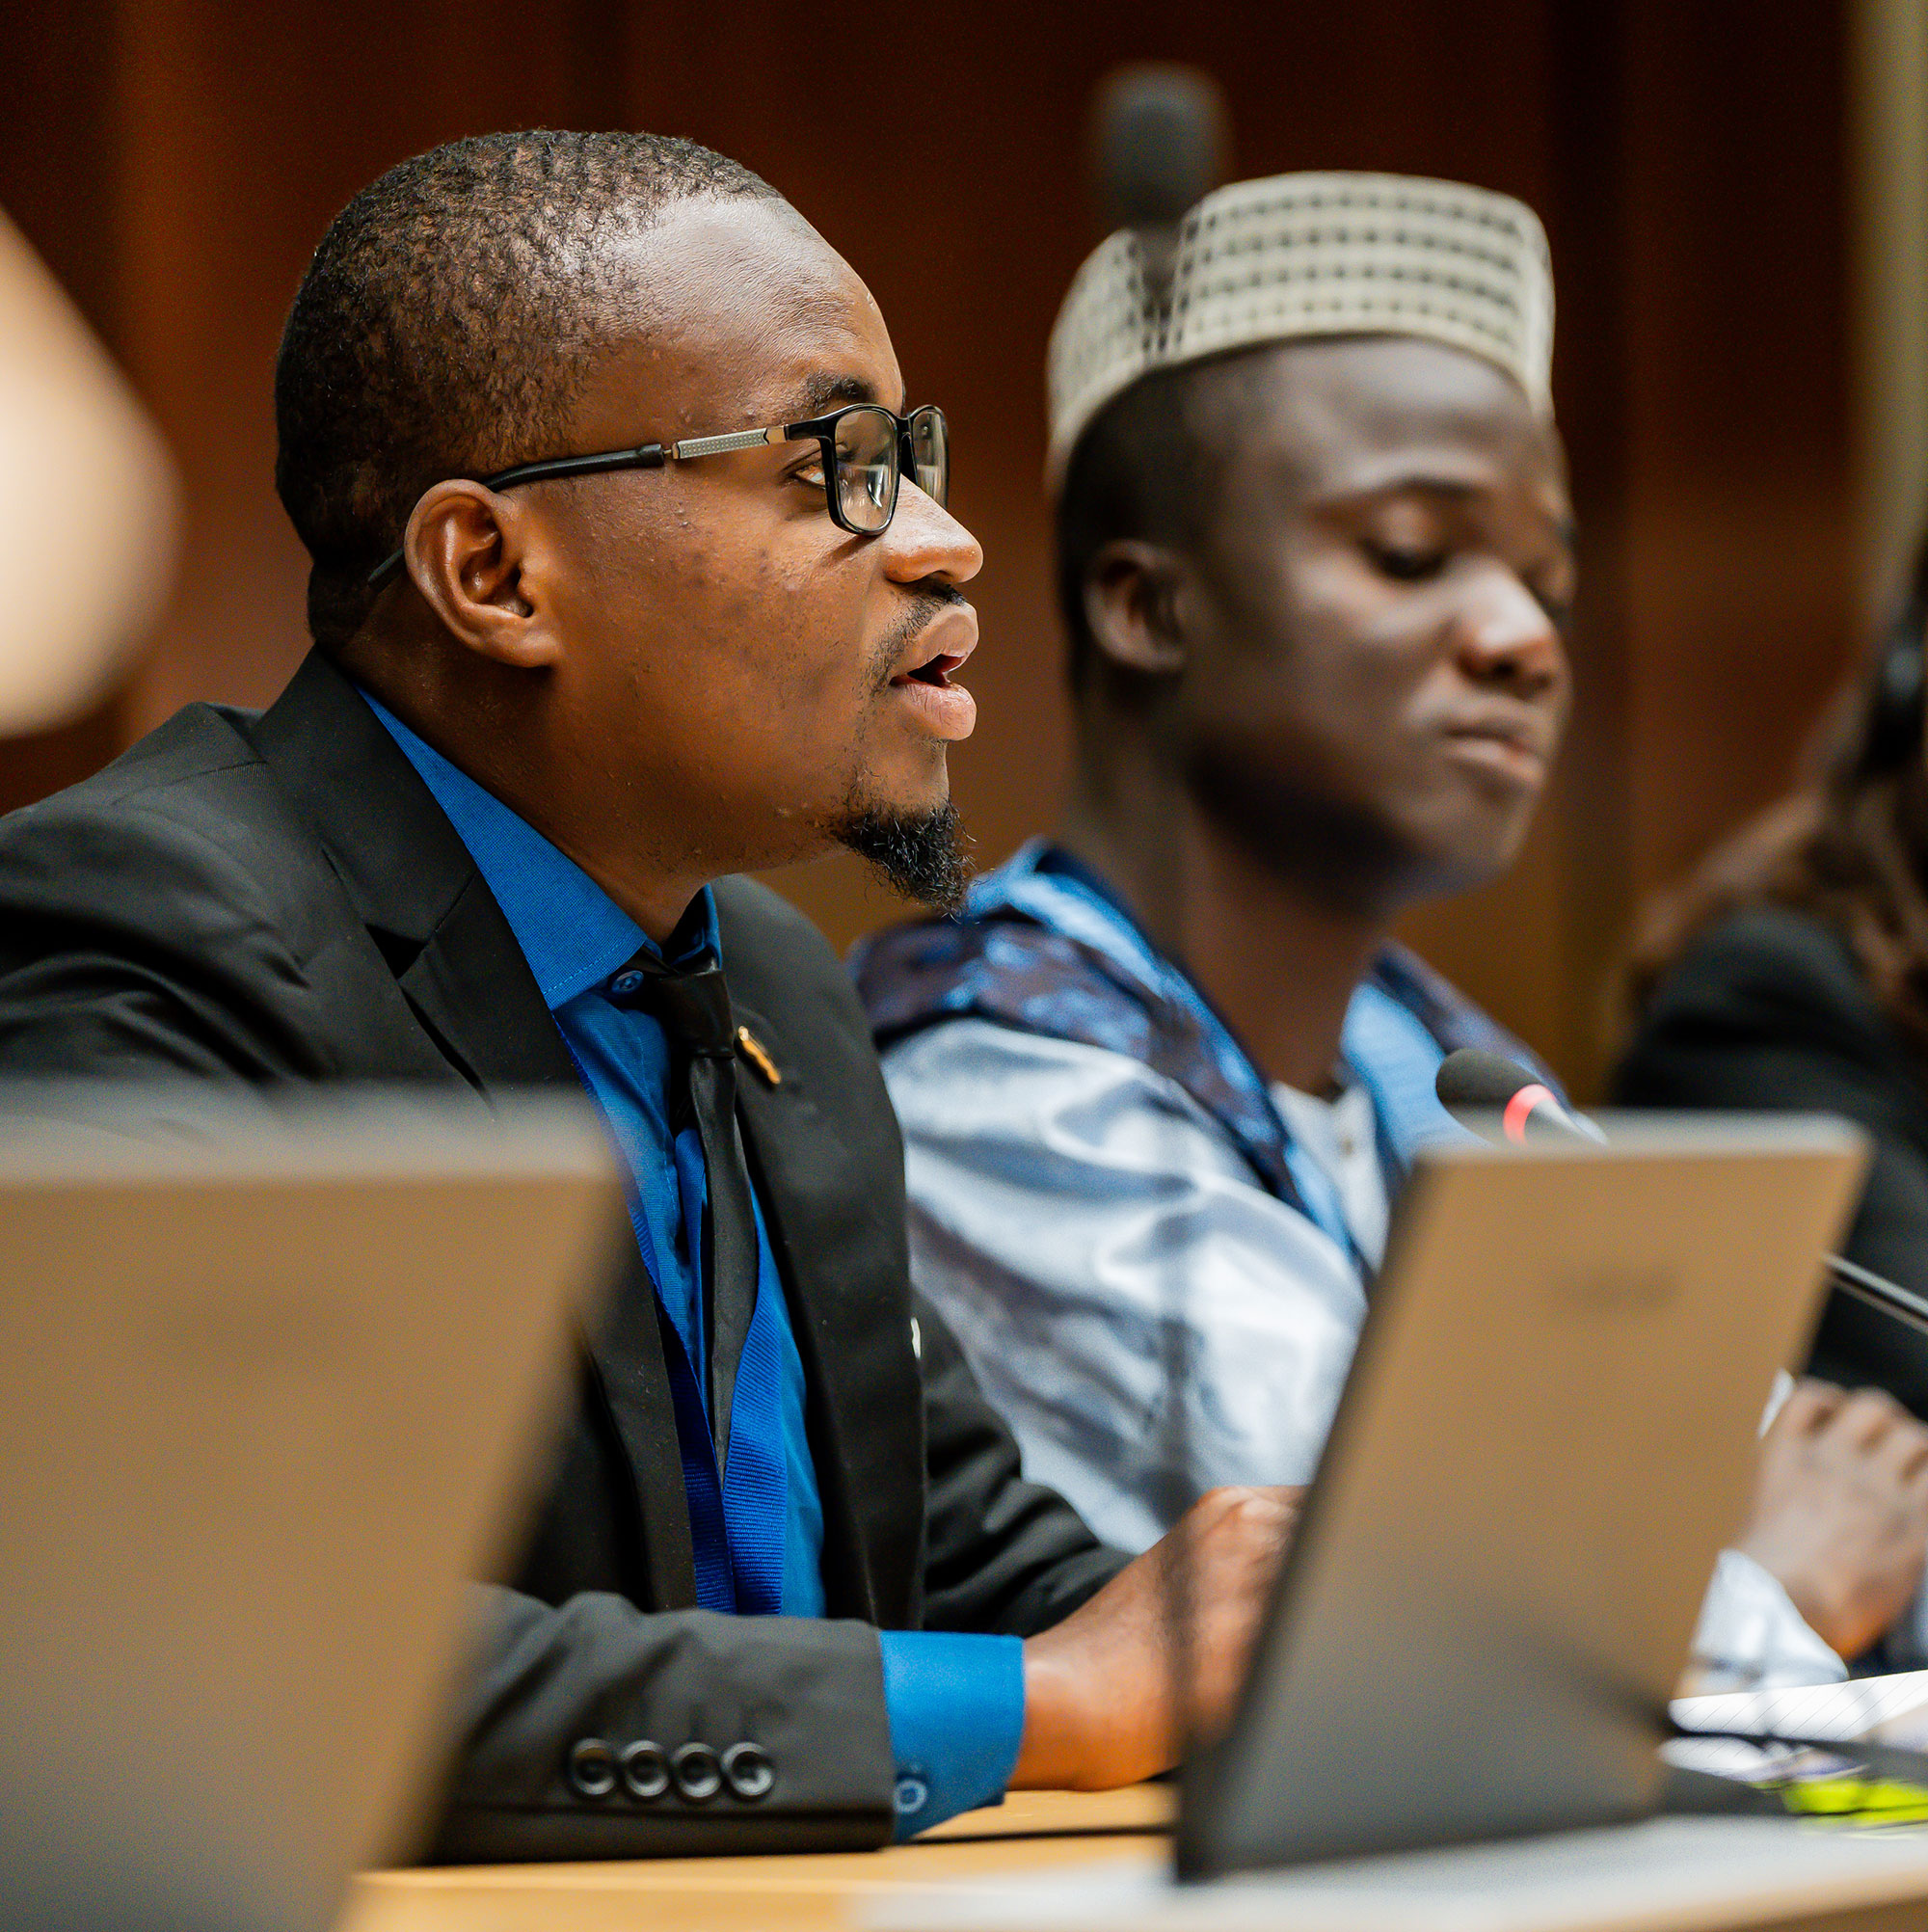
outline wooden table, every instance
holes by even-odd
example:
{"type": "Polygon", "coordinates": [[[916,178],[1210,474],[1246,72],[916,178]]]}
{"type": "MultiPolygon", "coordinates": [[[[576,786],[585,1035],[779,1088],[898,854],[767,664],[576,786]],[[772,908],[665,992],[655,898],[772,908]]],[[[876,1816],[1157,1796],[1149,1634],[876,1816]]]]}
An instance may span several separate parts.
{"type": "Polygon", "coordinates": [[[358,1878],[337,1932],[849,1932],[848,1901],[968,1876],[1120,1858],[1163,1861],[1173,1799],[1168,1786],[1151,1785],[1106,1793],[1012,1793],[1003,1807],[957,1816],[912,1844],[868,1853],[385,1871],[358,1878]],[[1026,1834],[1096,1831],[1110,1836],[1030,1837],[1026,1834]]]}
{"type": "MultiPolygon", "coordinates": [[[[336,1932],[853,1932],[866,1905],[991,1874],[1132,1862],[1150,1871],[1165,1861],[1172,1796],[1167,1786],[1144,1786],[1104,1794],[1019,1793],[999,1809],[964,1814],[916,1842],[876,1853],[387,1871],[358,1879],[336,1932]]],[[[1850,1884],[1821,1906],[1736,1918],[1732,1905],[1655,1919],[1655,1932],[1921,1932],[1928,1924],[1928,1880],[1905,1899],[1850,1884]]]]}

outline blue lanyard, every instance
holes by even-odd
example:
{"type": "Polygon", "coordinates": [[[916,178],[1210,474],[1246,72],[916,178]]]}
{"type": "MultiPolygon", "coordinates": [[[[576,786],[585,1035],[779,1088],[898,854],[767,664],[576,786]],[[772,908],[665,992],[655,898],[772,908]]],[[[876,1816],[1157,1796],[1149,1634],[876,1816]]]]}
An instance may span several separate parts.
{"type": "Polygon", "coordinates": [[[1403,1175],[1422,1147],[1442,1142],[1469,1141],[1474,1138],[1449,1114],[1437,1098],[1434,1084],[1445,1050],[1415,1014],[1378,985],[1369,982],[1356,989],[1347,1012],[1341,1043],[1348,1066],[1372,1096],[1382,1159],[1388,1173],[1403,1175]]]}

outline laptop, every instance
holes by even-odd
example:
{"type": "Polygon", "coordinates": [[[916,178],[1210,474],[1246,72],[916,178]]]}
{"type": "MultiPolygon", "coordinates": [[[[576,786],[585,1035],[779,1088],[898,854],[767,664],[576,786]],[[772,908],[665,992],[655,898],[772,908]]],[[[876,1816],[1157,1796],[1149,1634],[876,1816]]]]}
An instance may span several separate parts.
{"type": "Polygon", "coordinates": [[[1187,1768],[1178,1838],[1179,1870],[1192,1877],[1616,1823],[1652,1811],[1663,1770],[1655,1750],[1717,1553],[1744,1523],[1754,1477],[1756,1430],[1778,1372],[1802,1358],[1823,1291],[1822,1258],[1847,1221],[1866,1166],[1864,1141],[1844,1122],[1800,1117],[1681,1120],[1611,1121],[1612,1144],[1452,1145],[1422,1154],[1405,1193],[1341,1407],[1229,1731],[1187,1768]]]}
{"type": "Polygon", "coordinates": [[[606,1277],[623,1209],[606,1139],[587,1104],[537,1097],[498,1105],[388,1093],[222,1104],[176,1094],[20,1089],[0,1097],[0,1924],[12,1926],[318,1932],[333,1921],[353,1868],[410,1848],[440,1768],[471,1578],[504,1562],[567,1382],[570,1326],[606,1277]]]}

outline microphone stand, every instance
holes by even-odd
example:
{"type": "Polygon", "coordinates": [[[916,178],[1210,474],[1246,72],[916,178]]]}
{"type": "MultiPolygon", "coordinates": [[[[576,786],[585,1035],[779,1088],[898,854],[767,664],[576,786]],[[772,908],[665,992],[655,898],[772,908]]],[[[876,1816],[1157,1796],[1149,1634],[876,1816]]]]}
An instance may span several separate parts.
{"type": "Polygon", "coordinates": [[[1826,1255],[1825,1264],[1833,1285],[1866,1304],[1876,1308],[1919,1332],[1928,1335],[1928,1299],[1839,1255],[1826,1255]]]}

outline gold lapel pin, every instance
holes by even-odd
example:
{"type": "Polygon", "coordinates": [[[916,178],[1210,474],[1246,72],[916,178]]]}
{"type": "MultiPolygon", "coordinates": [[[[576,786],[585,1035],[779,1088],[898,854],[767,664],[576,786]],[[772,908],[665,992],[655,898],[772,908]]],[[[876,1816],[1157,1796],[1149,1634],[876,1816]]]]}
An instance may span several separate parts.
{"type": "Polygon", "coordinates": [[[782,1074],[771,1056],[746,1026],[738,1025],[735,1041],[741,1056],[750,1062],[767,1086],[773,1088],[782,1085],[782,1074]]]}

